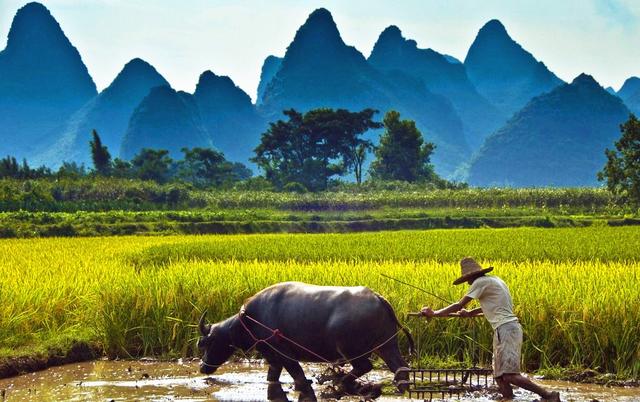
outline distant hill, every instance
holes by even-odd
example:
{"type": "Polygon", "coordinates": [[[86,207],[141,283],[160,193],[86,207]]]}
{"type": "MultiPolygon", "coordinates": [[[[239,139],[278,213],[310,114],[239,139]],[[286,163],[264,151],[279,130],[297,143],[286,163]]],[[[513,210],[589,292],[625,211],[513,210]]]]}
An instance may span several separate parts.
{"type": "Polygon", "coordinates": [[[223,152],[228,160],[241,162],[247,165],[250,157],[254,156],[253,151],[260,141],[260,135],[266,127],[266,123],[258,114],[249,96],[243,90],[236,86],[229,77],[216,75],[209,70],[201,75],[194,94],[194,100],[198,106],[203,125],[210,135],[211,142],[215,148],[223,152]]]}
{"type": "Polygon", "coordinates": [[[0,54],[0,154],[31,158],[38,150],[55,141],[55,133],[71,114],[96,95],[96,87],[76,48],[72,45],[51,13],[40,3],[30,3],[18,10],[14,18],[8,35],[7,46],[0,54]]]}
{"type": "Polygon", "coordinates": [[[534,97],[543,93],[548,92],[563,82],[542,63],[537,60],[510,37],[502,23],[497,20],[491,20],[481,28],[468,52],[464,62],[468,76],[479,92],[508,117],[520,109],[534,97]]]}
{"type": "Polygon", "coordinates": [[[282,63],[283,58],[271,55],[266,58],[264,62],[261,70],[260,81],[258,86],[257,91],[256,105],[260,105],[265,92],[268,85],[276,74],[280,67],[282,63]]]}
{"type": "Polygon", "coordinates": [[[640,117],[640,78],[636,77],[632,77],[627,79],[620,90],[617,94],[625,103],[629,109],[639,117],[640,117]]]}
{"type": "Polygon", "coordinates": [[[490,137],[470,165],[468,180],[470,184],[482,186],[507,185],[519,187],[530,186],[591,186],[597,184],[596,174],[605,165],[604,149],[613,147],[614,141],[620,137],[619,125],[628,119],[629,111],[618,97],[611,95],[590,76],[582,74],[570,84],[565,84],[548,93],[535,98],[524,108],[513,116],[506,125],[490,137]]]}
{"type": "Polygon", "coordinates": [[[381,33],[368,60],[371,65],[382,71],[398,71],[412,76],[422,80],[431,92],[444,96],[451,101],[455,109],[463,122],[467,140],[473,149],[479,148],[485,138],[501,125],[507,119],[480,94],[469,80],[464,65],[458,61],[430,49],[418,49],[416,41],[405,39],[397,26],[390,26],[381,33]]]}
{"type": "Polygon", "coordinates": [[[152,88],[159,86],[170,86],[164,77],[158,73],[154,67],[140,59],[134,59],[127,63],[111,84],[96,97],[71,116],[61,133],[59,140],[48,150],[34,160],[38,163],[43,163],[53,167],[65,160],[71,160],[91,166],[91,158],[88,144],[91,138],[91,133],[93,129],[97,130],[103,143],[107,146],[113,157],[118,157],[124,135],[134,110],[149,93],[152,88]]]}
{"type": "Polygon", "coordinates": [[[121,147],[120,156],[125,159],[129,160],[143,148],[165,149],[170,151],[170,155],[175,159],[180,159],[184,156],[180,150],[184,147],[211,147],[210,135],[203,124],[196,104],[193,95],[183,92],[177,92],[166,86],[160,86],[152,89],[135,110],[129,122],[121,147]]]}
{"type": "Polygon", "coordinates": [[[282,117],[282,110],[292,108],[302,111],[320,107],[342,108],[357,110],[369,107],[375,108],[384,113],[390,109],[395,109],[402,113],[403,118],[414,119],[428,141],[432,141],[438,146],[434,158],[436,169],[443,174],[451,173],[462,158],[470,152],[465,139],[461,120],[450,102],[444,97],[430,92],[421,81],[407,75],[396,72],[383,73],[372,67],[358,50],[344,43],[329,11],[319,8],[313,12],[297,32],[293,41],[289,46],[279,69],[266,89],[259,110],[271,121],[282,117]]]}

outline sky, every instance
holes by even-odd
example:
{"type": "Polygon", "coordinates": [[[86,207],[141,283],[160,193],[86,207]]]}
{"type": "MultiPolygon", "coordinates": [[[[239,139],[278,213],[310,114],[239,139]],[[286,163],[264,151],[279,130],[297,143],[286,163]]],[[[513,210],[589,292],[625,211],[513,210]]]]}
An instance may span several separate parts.
{"type": "MultiPolygon", "coordinates": [[[[545,64],[562,79],[570,81],[582,72],[593,75],[603,87],[612,86],[617,90],[629,76],[640,76],[640,0],[319,0],[41,0],[61,25],[67,36],[78,49],[99,89],[107,87],[128,60],[139,57],[151,63],[176,89],[193,92],[199,75],[206,70],[229,77],[255,100],[262,63],[269,54],[283,56],[296,31],[314,9],[325,6],[331,12],[344,40],[368,57],[380,32],[389,25],[398,25],[406,38],[416,40],[420,48],[430,48],[463,60],[478,31],[488,20],[496,18],[502,21],[511,37],[545,64]]],[[[11,21],[17,10],[27,2],[23,0],[0,0],[0,48],[4,48],[11,21]]]]}

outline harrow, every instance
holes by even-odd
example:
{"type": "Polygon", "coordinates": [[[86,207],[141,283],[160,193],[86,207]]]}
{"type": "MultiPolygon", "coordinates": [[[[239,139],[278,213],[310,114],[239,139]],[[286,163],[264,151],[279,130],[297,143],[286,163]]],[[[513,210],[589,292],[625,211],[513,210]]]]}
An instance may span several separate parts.
{"type": "Polygon", "coordinates": [[[411,399],[421,399],[425,401],[455,397],[468,393],[487,389],[490,385],[489,378],[493,372],[491,369],[479,368],[474,367],[467,369],[407,369],[409,376],[409,383],[408,394],[411,399]]]}

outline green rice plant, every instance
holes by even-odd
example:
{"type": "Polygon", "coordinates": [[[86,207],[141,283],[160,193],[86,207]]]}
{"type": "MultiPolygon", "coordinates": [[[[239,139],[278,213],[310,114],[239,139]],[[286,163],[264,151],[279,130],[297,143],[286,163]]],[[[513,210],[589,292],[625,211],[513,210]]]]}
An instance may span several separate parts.
{"type": "Polygon", "coordinates": [[[209,309],[209,319],[215,321],[236,313],[246,298],[272,283],[294,280],[320,284],[370,287],[388,299],[418,342],[423,365],[433,360],[489,364],[492,330],[483,319],[440,319],[428,321],[406,317],[407,312],[418,310],[422,305],[443,306],[439,300],[381,276],[382,272],[404,280],[453,301],[464,295],[466,284],[456,288],[450,284],[459,273],[458,258],[471,253],[485,265],[493,265],[496,273],[511,287],[516,309],[525,331],[524,358],[529,370],[560,365],[588,367],[632,377],[640,375],[640,265],[638,259],[640,227],[571,229],[535,229],[469,230],[366,233],[343,235],[272,235],[60,238],[0,241],[0,356],[20,356],[77,340],[100,344],[108,356],[195,356],[196,323],[203,309],[209,309]]]}

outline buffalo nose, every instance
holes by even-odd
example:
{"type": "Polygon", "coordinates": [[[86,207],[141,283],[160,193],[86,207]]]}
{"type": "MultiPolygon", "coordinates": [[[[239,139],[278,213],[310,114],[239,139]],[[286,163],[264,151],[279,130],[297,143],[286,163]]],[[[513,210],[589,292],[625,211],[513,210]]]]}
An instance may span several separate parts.
{"type": "Polygon", "coordinates": [[[210,374],[214,372],[215,370],[215,368],[205,364],[201,364],[200,367],[200,373],[203,374],[210,374]]]}

